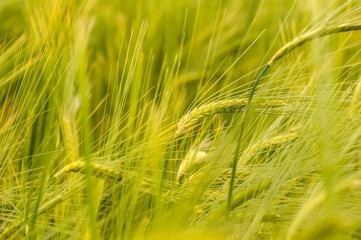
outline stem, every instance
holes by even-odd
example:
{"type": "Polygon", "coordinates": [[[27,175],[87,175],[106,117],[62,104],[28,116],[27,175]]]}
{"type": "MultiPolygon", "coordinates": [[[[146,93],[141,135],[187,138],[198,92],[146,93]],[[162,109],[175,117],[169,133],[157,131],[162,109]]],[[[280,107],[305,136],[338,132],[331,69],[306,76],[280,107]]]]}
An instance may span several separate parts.
{"type": "Polygon", "coordinates": [[[244,126],[245,120],[251,104],[256,88],[257,87],[259,83],[261,78],[271,65],[267,64],[258,76],[252,87],[250,95],[248,99],[247,105],[246,105],[244,113],[242,115],[240,125],[240,130],[237,142],[237,145],[233,161],[232,168],[232,172],[230,182],[230,186],[228,194],[227,209],[226,215],[228,216],[231,209],[232,198],[235,179],[238,162],[240,147],[243,136],[244,126]]]}

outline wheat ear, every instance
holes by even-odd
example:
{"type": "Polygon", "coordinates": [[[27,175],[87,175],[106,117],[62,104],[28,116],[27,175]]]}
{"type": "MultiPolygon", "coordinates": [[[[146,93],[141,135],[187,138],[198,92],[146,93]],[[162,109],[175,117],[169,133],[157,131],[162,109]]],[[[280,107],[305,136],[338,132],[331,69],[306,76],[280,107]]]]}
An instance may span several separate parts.
{"type": "Polygon", "coordinates": [[[77,137],[76,132],[72,126],[68,118],[64,116],[61,119],[64,142],[66,149],[66,154],[70,159],[69,163],[77,161],[78,158],[79,160],[78,151],[78,145],[79,145],[77,137]]]}
{"type": "MultiPolygon", "coordinates": [[[[197,125],[202,119],[213,114],[232,112],[235,112],[244,110],[248,103],[248,99],[233,99],[227,100],[215,101],[201,106],[194,109],[183,116],[178,123],[178,128],[175,135],[179,135],[191,129],[197,125]]],[[[265,100],[262,102],[257,103],[256,107],[260,108],[275,107],[284,106],[285,102],[281,100],[265,100]]]]}
{"type": "Polygon", "coordinates": [[[218,219],[224,215],[224,213],[230,211],[246,202],[251,199],[255,198],[260,194],[265,191],[271,186],[272,182],[271,180],[265,180],[267,181],[260,182],[255,185],[251,186],[251,187],[246,189],[240,193],[234,195],[230,204],[226,202],[219,207],[210,217],[209,220],[218,219]]]}
{"type": "Polygon", "coordinates": [[[190,151],[180,165],[177,173],[176,182],[179,183],[181,182],[181,179],[184,175],[188,171],[194,167],[198,164],[204,161],[207,156],[207,153],[203,151],[199,150],[200,151],[191,150],[190,151]]]}
{"type": "MultiPolygon", "coordinates": [[[[196,188],[200,187],[200,184],[202,184],[202,179],[204,179],[206,172],[201,170],[201,171],[197,172],[192,175],[181,185],[176,189],[170,190],[166,192],[162,195],[162,199],[163,203],[167,204],[172,203],[176,203],[187,199],[191,196],[189,194],[196,188]]],[[[232,169],[225,169],[220,172],[210,184],[208,189],[204,191],[200,201],[206,201],[211,202],[216,200],[222,197],[222,192],[220,192],[220,188],[226,184],[231,178],[232,169]]],[[[246,171],[241,172],[237,172],[236,177],[237,183],[239,184],[245,180],[252,172],[246,171]]]]}
{"type": "Polygon", "coordinates": [[[285,45],[276,52],[267,64],[271,65],[277,60],[281,58],[288,53],[307,42],[311,41],[311,40],[329,35],[330,35],[343,32],[356,31],[361,30],[361,24],[355,24],[345,23],[347,24],[343,24],[336,26],[327,27],[316,29],[314,30],[301,35],[285,45]]]}
{"type": "MultiPolygon", "coordinates": [[[[240,158],[242,164],[250,160],[253,156],[262,151],[269,149],[276,148],[280,146],[295,141],[299,136],[299,128],[293,128],[290,132],[282,134],[269,139],[264,139],[259,141],[251,147],[249,151],[245,152],[245,154],[240,158]]],[[[177,183],[180,183],[180,180],[188,170],[200,163],[206,159],[207,155],[204,151],[190,151],[189,156],[187,155],[185,159],[182,162],[179,168],[177,175],[177,183]]],[[[226,172],[230,173],[231,169],[226,171],[223,171],[221,175],[226,175],[226,172]]]]}
{"type": "MultiPolygon", "coordinates": [[[[118,171],[108,167],[103,166],[99,164],[96,164],[92,163],[91,166],[93,173],[96,177],[100,178],[105,180],[118,182],[122,180],[122,174],[118,171]]],[[[83,161],[76,161],[78,162],[74,162],[67,165],[53,176],[56,178],[63,174],[71,172],[76,172],[85,173],[85,164],[87,164],[83,161]]]]}
{"type": "Polygon", "coordinates": [[[334,34],[344,32],[356,31],[361,30],[361,23],[355,24],[345,23],[347,24],[343,24],[336,26],[330,26],[316,29],[312,31],[307,32],[295,38],[289,42],[279,49],[277,51],[271,58],[256,79],[253,89],[257,86],[261,78],[274,63],[275,62],[280,59],[287,54],[302,45],[314,39],[334,34]]]}
{"type": "MultiPolygon", "coordinates": [[[[212,186],[218,186],[223,185],[230,180],[232,173],[232,169],[224,169],[226,170],[222,170],[218,176],[214,181],[212,184],[212,186]]],[[[242,171],[238,172],[237,170],[236,175],[237,182],[242,182],[252,173],[249,171],[242,171]]]]}
{"type": "Polygon", "coordinates": [[[292,142],[298,138],[299,137],[299,133],[298,128],[294,128],[291,132],[282,134],[269,139],[259,141],[252,146],[249,151],[245,153],[245,155],[241,157],[241,163],[244,163],[251,159],[253,156],[262,151],[265,150],[277,147],[287,143],[292,142]]]}

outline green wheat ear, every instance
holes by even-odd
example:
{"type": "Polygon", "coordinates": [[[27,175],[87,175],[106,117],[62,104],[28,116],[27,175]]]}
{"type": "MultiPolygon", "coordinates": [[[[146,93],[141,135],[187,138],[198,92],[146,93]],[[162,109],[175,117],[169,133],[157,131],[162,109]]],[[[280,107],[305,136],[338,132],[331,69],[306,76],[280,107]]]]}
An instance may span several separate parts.
{"type": "MultiPolygon", "coordinates": [[[[97,178],[100,178],[105,180],[118,182],[122,180],[122,174],[118,171],[108,167],[103,166],[99,164],[96,164],[92,163],[91,166],[93,173],[97,178]]],[[[71,172],[76,172],[85,173],[85,164],[87,164],[83,161],[76,161],[78,162],[74,162],[67,165],[53,176],[56,178],[64,174],[71,172]]]]}
{"type": "Polygon", "coordinates": [[[79,144],[75,129],[73,127],[68,117],[63,116],[61,119],[61,123],[64,141],[64,142],[66,149],[66,153],[69,158],[70,161],[67,162],[73,162],[77,161],[78,158],[79,160],[78,147],[79,144]]]}
{"type": "Polygon", "coordinates": [[[326,27],[316,29],[312,31],[307,32],[295,38],[276,51],[276,52],[267,63],[266,65],[256,79],[253,88],[254,90],[258,84],[260,79],[275,62],[280,59],[287,54],[295,49],[312,40],[318,38],[334,34],[344,32],[356,31],[361,30],[361,24],[353,24],[347,23],[336,26],[326,27]]]}
{"type": "Polygon", "coordinates": [[[289,42],[278,50],[272,57],[268,63],[270,66],[276,61],[280,59],[288,53],[300,46],[314,39],[334,34],[343,32],[356,31],[361,30],[361,24],[353,24],[345,23],[347,24],[342,24],[337,26],[320,28],[314,30],[301,35],[297,37],[290,42],[289,42]]]}
{"type": "Polygon", "coordinates": [[[245,153],[240,159],[241,163],[243,163],[247,162],[254,156],[258,153],[268,149],[276,148],[288,143],[292,142],[299,138],[300,134],[299,132],[299,128],[293,128],[290,132],[284,133],[276,136],[269,139],[263,139],[254,144],[250,149],[250,150],[245,153]]]}
{"type": "MultiPolygon", "coordinates": [[[[200,106],[194,109],[183,116],[178,123],[178,128],[175,135],[180,135],[190,130],[196,126],[204,118],[213,114],[225,113],[229,113],[241,111],[244,111],[248,103],[248,99],[233,99],[227,100],[216,101],[206,104],[200,106]]],[[[269,108],[280,107],[285,106],[285,102],[281,100],[264,100],[256,103],[255,108],[265,109],[269,108]]]]}

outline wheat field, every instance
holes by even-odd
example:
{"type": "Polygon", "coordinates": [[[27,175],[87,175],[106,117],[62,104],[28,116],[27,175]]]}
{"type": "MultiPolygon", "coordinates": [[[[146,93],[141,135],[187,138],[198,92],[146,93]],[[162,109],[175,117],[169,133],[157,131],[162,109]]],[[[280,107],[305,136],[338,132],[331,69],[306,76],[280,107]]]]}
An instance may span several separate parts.
{"type": "Polygon", "coordinates": [[[133,239],[138,240],[179,239],[287,239],[361,239],[361,0],[71,0],[70,0],[0,0],[0,239],[133,239]]]}

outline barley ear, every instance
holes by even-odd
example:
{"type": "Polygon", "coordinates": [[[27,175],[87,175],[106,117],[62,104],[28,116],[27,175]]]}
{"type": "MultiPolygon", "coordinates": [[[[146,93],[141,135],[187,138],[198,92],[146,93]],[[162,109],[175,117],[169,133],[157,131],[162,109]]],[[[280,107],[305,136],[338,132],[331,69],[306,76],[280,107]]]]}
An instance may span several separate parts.
{"type": "MultiPolygon", "coordinates": [[[[122,180],[122,175],[119,171],[97,164],[92,163],[91,166],[93,173],[97,178],[99,178],[110,181],[118,182],[122,180]]],[[[71,172],[79,172],[83,174],[85,173],[85,162],[83,161],[76,161],[78,162],[74,162],[67,165],[53,176],[56,178],[64,174],[71,172]]]]}
{"type": "Polygon", "coordinates": [[[78,145],[79,145],[77,136],[76,132],[67,117],[63,116],[61,120],[64,142],[66,149],[66,156],[69,157],[69,163],[77,161],[79,159],[78,152],[78,145]]]}
{"type": "Polygon", "coordinates": [[[336,26],[326,27],[316,29],[312,31],[307,32],[295,38],[289,42],[279,49],[277,51],[271,58],[256,79],[254,86],[254,88],[257,86],[261,78],[274,63],[290,52],[308,42],[316,38],[324,37],[325,36],[334,34],[344,32],[356,31],[361,30],[361,24],[353,24],[347,23],[336,26]]]}
{"type": "Polygon", "coordinates": [[[299,136],[299,129],[297,128],[293,128],[290,132],[279,135],[269,139],[261,140],[254,144],[241,158],[241,164],[243,164],[247,162],[254,156],[261,151],[277,147],[279,147],[285,144],[295,141],[299,136]]]}
{"type": "MultiPolygon", "coordinates": [[[[229,113],[243,111],[248,103],[248,99],[233,99],[229,100],[224,100],[216,101],[206,104],[200,106],[194,109],[183,116],[178,123],[178,128],[175,135],[180,135],[193,128],[204,118],[213,114],[224,113],[229,113]]],[[[254,107],[256,108],[263,109],[284,106],[285,102],[281,100],[264,100],[256,103],[254,107]]]]}
{"type": "Polygon", "coordinates": [[[351,24],[348,23],[344,24],[340,24],[342,25],[328,27],[320,28],[314,30],[301,35],[297,37],[290,42],[285,45],[276,52],[273,56],[268,63],[270,66],[276,61],[284,56],[288,53],[300,46],[316,38],[318,38],[334,34],[343,32],[356,31],[361,30],[361,24],[351,24]]]}

